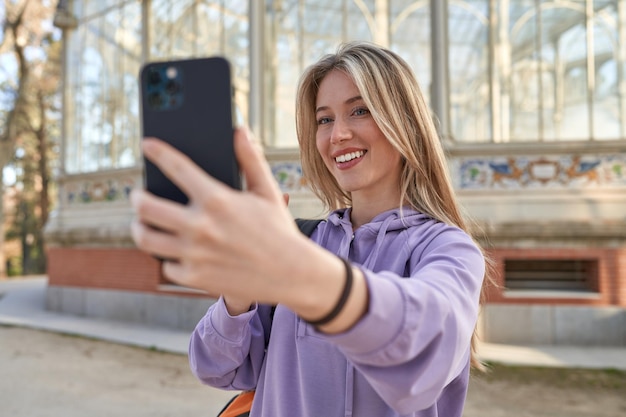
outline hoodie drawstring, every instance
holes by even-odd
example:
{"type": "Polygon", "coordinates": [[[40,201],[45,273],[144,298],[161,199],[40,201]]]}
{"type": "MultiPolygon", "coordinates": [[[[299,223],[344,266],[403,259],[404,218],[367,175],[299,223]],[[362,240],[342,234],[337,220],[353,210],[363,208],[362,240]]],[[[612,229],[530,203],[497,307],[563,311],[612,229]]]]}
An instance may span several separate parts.
{"type": "Polygon", "coordinates": [[[375,265],[381,248],[387,232],[387,230],[391,222],[395,220],[393,217],[387,217],[383,222],[379,229],[376,240],[376,244],[372,253],[368,257],[366,263],[364,267],[368,269],[373,270],[375,265]]]}

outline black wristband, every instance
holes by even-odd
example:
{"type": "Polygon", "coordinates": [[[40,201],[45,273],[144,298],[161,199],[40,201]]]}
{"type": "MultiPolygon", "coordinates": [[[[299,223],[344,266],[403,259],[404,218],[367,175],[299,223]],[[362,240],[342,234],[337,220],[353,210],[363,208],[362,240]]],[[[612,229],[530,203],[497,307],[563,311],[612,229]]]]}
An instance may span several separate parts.
{"type": "Polygon", "coordinates": [[[336,318],[343,309],[350,295],[353,282],[353,275],[352,268],[349,262],[343,258],[339,258],[343,263],[345,267],[346,273],[346,279],[343,290],[338,301],[332,310],[325,316],[318,320],[312,321],[306,321],[310,324],[314,326],[318,326],[326,324],[330,322],[336,318]]]}

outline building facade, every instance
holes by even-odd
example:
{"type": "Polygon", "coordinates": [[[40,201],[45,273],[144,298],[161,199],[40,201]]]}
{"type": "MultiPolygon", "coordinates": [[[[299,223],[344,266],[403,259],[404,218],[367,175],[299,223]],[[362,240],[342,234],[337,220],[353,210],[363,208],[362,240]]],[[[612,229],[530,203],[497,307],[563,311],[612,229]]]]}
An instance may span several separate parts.
{"type": "Polygon", "coordinates": [[[310,63],[349,40],[368,40],[389,47],[407,59],[426,93],[448,155],[456,189],[467,214],[477,222],[477,234],[496,262],[498,287],[489,289],[480,324],[485,341],[510,343],[626,345],[626,2],[619,0],[203,0],[61,0],[54,23],[64,32],[64,62],[62,160],[57,207],[46,228],[49,267],[48,308],[58,311],[186,328],[193,326],[212,300],[211,296],[169,284],[160,277],[158,262],[134,248],[128,228],[133,215],[128,199],[131,188],[142,186],[138,76],[141,66],[149,61],[225,54],[233,64],[237,115],[261,138],[277,181],[290,196],[290,208],[295,217],[323,216],[323,208],[306,187],[299,163],[294,118],[294,97],[299,74],[310,63]]]}

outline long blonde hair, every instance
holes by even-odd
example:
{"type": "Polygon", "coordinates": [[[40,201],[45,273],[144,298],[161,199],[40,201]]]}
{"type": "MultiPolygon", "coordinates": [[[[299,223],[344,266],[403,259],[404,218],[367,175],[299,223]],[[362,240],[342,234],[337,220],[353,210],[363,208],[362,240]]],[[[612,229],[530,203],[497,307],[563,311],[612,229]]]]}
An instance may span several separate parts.
{"type": "Polygon", "coordinates": [[[317,127],[315,116],[315,102],[321,80],[332,70],[344,71],[354,82],[379,128],[402,157],[401,196],[398,207],[410,206],[443,222],[465,228],[465,224],[458,207],[449,176],[444,153],[427,104],[411,69],[403,59],[393,52],[367,42],[353,42],[341,46],[336,54],[327,55],[307,69],[301,77],[297,95],[296,126],[304,175],[315,193],[325,204],[329,210],[352,205],[350,195],[341,189],[317,152],[315,138],[317,127]]]}
{"type": "MultiPolygon", "coordinates": [[[[341,45],[335,54],[326,55],[305,70],[299,82],[296,101],[296,128],[300,149],[303,174],[314,192],[330,210],[352,205],[350,194],[341,189],[324,163],[316,147],[317,123],[315,113],[317,95],[321,81],[333,70],[343,71],[353,80],[374,120],[394,148],[400,153],[402,161],[401,184],[401,199],[398,203],[399,209],[407,205],[444,223],[469,231],[458,204],[450,178],[445,155],[427,103],[410,66],[397,53],[368,42],[352,42],[341,45]]],[[[476,331],[472,341],[472,365],[480,367],[475,354],[476,331]]]]}

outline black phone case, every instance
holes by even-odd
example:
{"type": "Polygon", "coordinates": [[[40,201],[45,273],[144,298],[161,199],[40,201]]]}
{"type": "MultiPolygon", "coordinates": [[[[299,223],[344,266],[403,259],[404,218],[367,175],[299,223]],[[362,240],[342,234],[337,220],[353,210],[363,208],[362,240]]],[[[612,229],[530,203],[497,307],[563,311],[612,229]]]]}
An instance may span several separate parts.
{"type": "MultiPolygon", "coordinates": [[[[233,148],[233,101],[230,63],[224,58],[218,57],[147,63],[141,70],[140,79],[142,127],[142,136],[162,139],[189,156],[193,161],[210,175],[236,189],[241,189],[240,175],[233,148]]],[[[144,177],[146,189],[156,195],[185,204],[189,198],[175,185],[153,164],[144,158],[144,177]]]]}

